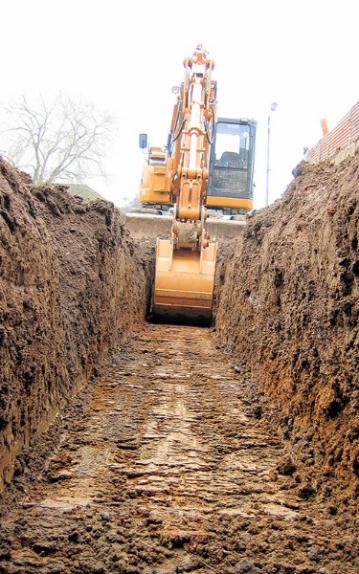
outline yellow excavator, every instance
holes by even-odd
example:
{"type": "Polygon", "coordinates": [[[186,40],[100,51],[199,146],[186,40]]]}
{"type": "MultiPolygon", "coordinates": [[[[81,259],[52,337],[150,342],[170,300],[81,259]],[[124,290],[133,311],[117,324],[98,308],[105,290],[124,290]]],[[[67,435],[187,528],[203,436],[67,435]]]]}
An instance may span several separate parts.
{"type": "MultiPolygon", "coordinates": [[[[166,212],[171,206],[172,222],[169,239],[157,239],[155,279],[152,302],[152,313],[159,318],[207,322],[211,319],[217,247],[217,242],[209,237],[206,224],[209,208],[228,216],[244,213],[252,208],[254,153],[256,123],[252,120],[216,119],[217,82],[212,79],[214,64],[202,46],[198,46],[191,57],[184,60],[185,76],[181,86],[173,89],[178,96],[173,112],[170,132],[166,147],[150,147],[142,179],[139,199],[141,204],[158,212],[166,212]]],[[[140,134],[140,148],[147,149],[147,134],[140,134]]]]}

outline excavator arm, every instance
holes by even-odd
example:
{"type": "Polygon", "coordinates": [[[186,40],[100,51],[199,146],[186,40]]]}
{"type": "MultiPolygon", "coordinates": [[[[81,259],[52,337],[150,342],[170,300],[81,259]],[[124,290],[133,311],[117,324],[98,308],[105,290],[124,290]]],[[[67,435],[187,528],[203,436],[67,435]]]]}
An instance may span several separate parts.
{"type": "Polygon", "coordinates": [[[187,58],[184,62],[185,74],[173,112],[169,143],[170,156],[167,166],[170,172],[171,189],[170,194],[171,202],[175,205],[170,239],[166,240],[157,239],[155,284],[152,309],[155,315],[170,318],[208,321],[211,317],[217,244],[210,239],[205,227],[206,215],[205,205],[208,187],[209,167],[209,156],[216,109],[216,84],[210,76],[215,63],[208,58],[202,47],[198,46],[191,58],[187,58]]]}

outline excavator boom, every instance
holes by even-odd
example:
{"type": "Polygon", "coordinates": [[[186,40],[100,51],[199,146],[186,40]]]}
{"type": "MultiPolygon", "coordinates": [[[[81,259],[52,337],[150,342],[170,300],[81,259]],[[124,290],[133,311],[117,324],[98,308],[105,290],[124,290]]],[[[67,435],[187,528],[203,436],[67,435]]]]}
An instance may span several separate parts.
{"type": "MultiPolygon", "coordinates": [[[[216,241],[210,238],[209,229],[215,229],[215,235],[226,238],[238,235],[246,213],[252,206],[252,189],[255,131],[255,121],[243,119],[238,120],[221,118],[216,122],[216,83],[212,78],[214,63],[202,46],[198,46],[191,57],[184,60],[184,78],[180,86],[174,88],[177,98],[173,111],[169,137],[165,148],[149,147],[148,158],[141,181],[140,202],[155,216],[151,219],[145,209],[131,218],[130,225],[136,233],[142,227],[148,230],[153,222],[157,234],[156,267],[152,304],[153,314],[164,319],[207,321],[211,320],[217,245],[216,241]],[[207,223],[207,207],[211,209],[214,215],[207,223]],[[218,219],[217,210],[222,210],[223,219],[218,219]],[[238,218],[230,222],[228,217],[238,218]]],[[[147,135],[140,134],[140,143],[142,148],[147,148],[147,135]]]]}
{"type": "Polygon", "coordinates": [[[166,163],[170,168],[170,194],[174,207],[173,219],[170,239],[157,239],[156,258],[156,267],[152,311],[155,316],[167,319],[209,321],[211,317],[217,244],[209,239],[205,226],[206,215],[205,202],[207,193],[209,169],[209,155],[211,132],[215,119],[216,85],[210,77],[214,64],[202,47],[198,46],[191,58],[184,60],[185,78],[180,87],[176,105],[174,109],[169,140],[170,155],[166,163]]]}

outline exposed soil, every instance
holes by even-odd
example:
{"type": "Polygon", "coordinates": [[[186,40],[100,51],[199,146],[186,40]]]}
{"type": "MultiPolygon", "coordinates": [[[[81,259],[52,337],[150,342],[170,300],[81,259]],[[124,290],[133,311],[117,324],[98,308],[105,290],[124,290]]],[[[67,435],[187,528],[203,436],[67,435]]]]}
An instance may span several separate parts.
{"type": "Polygon", "coordinates": [[[153,269],[153,239],[136,243],[128,234],[121,214],[105,201],[90,202],[69,196],[63,187],[33,188],[30,179],[0,160],[0,452],[0,475],[4,486],[0,503],[0,574],[107,574],[171,574],[196,571],[200,574],[355,574],[359,571],[358,519],[359,441],[359,338],[358,334],[359,234],[359,155],[337,166],[327,163],[316,166],[299,165],[294,181],[281,201],[252,217],[237,239],[221,243],[216,278],[214,329],[148,324],[144,321],[153,269]]]}
{"type": "MultiPolygon", "coordinates": [[[[15,455],[24,447],[31,445],[35,434],[46,430],[53,418],[81,385],[100,369],[103,355],[110,346],[123,337],[129,337],[133,326],[144,320],[148,285],[144,255],[129,237],[119,214],[112,205],[104,201],[88,202],[80,198],[72,198],[62,187],[34,188],[29,177],[17,171],[4,161],[0,160],[0,432],[0,486],[9,483],[13,475],[15,455]]],[[[15,472],[21,473],[26,461],[19,458],[15,472]]]]}
{"type": "Polygon", "coordinates": [[[282,442],[261,417],[259,408],[266,409],[264,398],[254,385],[234,369],[229,356],[218,351],[208,330],[190,327],[149,326],[132,339],[131,347],[115,350],[103,375],[82,392],[81,400],[64,419],[59,445],[41,473],[33,479],[22,500],[2,523],[0,571],[6,573],[142,573],[170,574],[195,571],[199,574],[280,573],[356,573],[359,567],[359,548],[351,510],[338,514],[333,507],[300,488],[292,476],[294,469],[282,442]]]}
{"type": "Polygon", "coordinates": [[[225,348],[236,356],[236,360],[264,390],[282,414],[278,429],[290,443],[299,468],[314,489],[319,489],[325,480],[331,479],[329,489],[340,489],[343,500],[356,498],[359,493],[359,263],[358,239],[359,235],[359,154],[337,166],[328,162],[316,166],[298,165],[295,179],[282,199],[250,220],[243,237],[229,246],[221,268],[221,284],[216,324],[218,336],[225,348]]]}

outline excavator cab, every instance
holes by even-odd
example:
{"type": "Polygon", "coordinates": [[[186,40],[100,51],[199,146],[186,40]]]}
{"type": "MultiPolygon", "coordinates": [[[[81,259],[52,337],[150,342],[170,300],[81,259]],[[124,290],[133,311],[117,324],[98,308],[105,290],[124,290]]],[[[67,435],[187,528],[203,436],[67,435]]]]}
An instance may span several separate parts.
{"type": "Polygon", "coordinates": [[[216,122],[211,150],[209,170],[209,179],[206,206],[210,209],[220,210],[225,214],[232,215],[245,213],[253,207],[253,184],[254,154],[256,130],[256,122],[252,120],[219,118],[216,122]]]}

